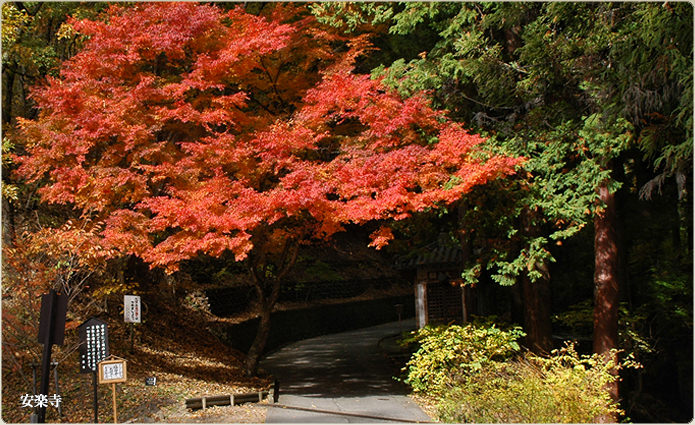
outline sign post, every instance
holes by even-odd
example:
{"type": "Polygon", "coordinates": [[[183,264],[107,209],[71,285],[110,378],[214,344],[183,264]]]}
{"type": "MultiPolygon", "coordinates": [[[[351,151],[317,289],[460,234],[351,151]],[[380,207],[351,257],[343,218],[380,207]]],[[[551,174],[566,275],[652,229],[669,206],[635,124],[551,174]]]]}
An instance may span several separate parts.
{"type": "Polygon", "coordinates": [[[92,373],[94,392],[94,423],[98,423],[98,404],[97,381],[97,364],[109,355],[108,332],[107,324],[102,320],[95,318],[91,318],[78,327],[78,333],[80,341],[80,373],[92,373]]]}
{"type": "Polygon", "coordinates": [[[135,323],[141,323],[141,303],[140,296],[132,295],[124,295],[124,323],[130,323],[134,324],[130,326],[130,351],[132,354],[134,343],[134,335],[135,331],[134,329],[135,323]]]}
{"type": "MultiPolygon", "coordinates": [[[[67,295],[59,295],[52,288],[48,294],[43,294],[41,301],[40,319],[38,337],[38,341],[44,345],[42,359],[41,371],[40,394],[47,395],[49,384],[52,344],[62,345],[64,341],[64,333],[67,308],[67,295]]],[[[45,423],[45,416],[46,406],[44,405],[38,408],[38,423],[45,423]]]]}
{"type": "Polygon", "coordinates": [[[124,321],[127,323],[141,323],[141,307],[140,296],[132,295],[124,295],[124,321]]]}
{"type": "Polygon", "coordinates": [[[116,385],[118,383],[126,382],[127,376],[126,360],[115,356],[110,356],[98,363],[98,380],[99,384],[110,383],[112,384],[112,399],[114,423],[117,423],[116,385]]]}

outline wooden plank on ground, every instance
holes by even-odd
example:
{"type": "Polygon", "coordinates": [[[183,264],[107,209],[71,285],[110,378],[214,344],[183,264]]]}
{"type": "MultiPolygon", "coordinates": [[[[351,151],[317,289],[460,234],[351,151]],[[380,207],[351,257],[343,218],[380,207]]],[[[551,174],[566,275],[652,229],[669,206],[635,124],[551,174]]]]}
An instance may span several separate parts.
{"type": "Polygon", "coordinates": [[[217,406],[237,405],[252,402],[259,402],[268,397],[270,391],[261,391],[257,392],[223,395],[208,396],[186,399],[186,408],[194,410],[217,406]]]}

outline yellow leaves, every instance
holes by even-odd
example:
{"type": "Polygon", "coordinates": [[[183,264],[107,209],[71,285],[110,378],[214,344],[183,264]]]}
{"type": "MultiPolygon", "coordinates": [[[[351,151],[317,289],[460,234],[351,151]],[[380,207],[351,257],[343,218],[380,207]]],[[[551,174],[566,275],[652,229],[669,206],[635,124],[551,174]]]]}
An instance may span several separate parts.
{"type": "Polygon", "coordinates": [[[60,40],[65,40],[73,38],[74,36],[78,34],[74,27],[69,22],[65,22],[61,24],[56,33],[56,37],[60,40]]]}
{"type": "Polygon", "coordinates": [[[122,283],[114,282],[110,282],[98,288],[92,292],[92,297],[99,298],[111,295],[115,295],[132,294],[139,288],[139,283],[135,282],[128,282],[122,283]]]}
{"type": "Polygon", "coordinates": [[[3,183],[1,189],[2,197],[10,201],[18,201],[19,187],[15,185],[11,184],[7,184],[3,183]]]}
{"type": "Polygon", "coordinates": [[[2,44],[4,49],[7,49],[9,43],[10,44],[15,43],[23,28],[25,26],[31,21],[31,17],[23,10],[20,11],[12,2],[3,2],[2,7],[2,24],[1,28],[2,38],[2,44]]]}
{"type": "Polygon", "coordinates": [[[31,236],[31,248],[37,252],[42,252],[56,258],[67,258],[71,265],[81,267],[98,267],[101,262],[116,255],[116,251],[105,243],[100,234],[103,228],[103,223],[94,224],[89,221],[84,221],[78,225],[70,219],[65,225],[57,229],[44,228],[31,236]]]}
{"type": "Polygon", "coordinates": [[[33,233],[24,233],[17,242],[17,247],[13,250],[6,249],[4,253],[19,290],[26,291],[31,287],[38,289],[45,289],[53,286],[57,281],[63,285],[62,291],[79,291],[87,276],[105,270],[106,260],[117,254],[110,246],[104,244],[102,237],[98,234],[102,226],[90,224],[87,220],[78,225],[74,222],[70,221],[60,228],[45,228],[33,233]]]}

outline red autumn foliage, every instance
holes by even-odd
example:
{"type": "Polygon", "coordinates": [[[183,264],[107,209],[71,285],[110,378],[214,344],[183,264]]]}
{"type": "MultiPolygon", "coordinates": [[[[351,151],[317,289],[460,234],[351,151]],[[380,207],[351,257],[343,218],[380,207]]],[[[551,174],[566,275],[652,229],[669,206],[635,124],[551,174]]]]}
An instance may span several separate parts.
{"type": "MultiPolygon", "coordinates": [[[[230,249],[240,261],[255,249],[281,250],[287,240],[301,242],[329,238],[346,224],[408,218],[412,213],[455,201],[476,185],[513,172],[520,159],[490,155],[482,161],[479,145],[483,140],[431,108],[424,94],[404,99],[375,80],[354,73],[354,60],[370,48],[365,37],[347,40],[319,27],[302,6],[276,5],[268,16],[252,16],[239,7],[225,14],[215,6],[184,2],[139,4],[127,8],[111,6],[106,22],[73,21],[74,28],[91,37],[82,52],[64,64],[60,74],[31,92],[40,110],[38,119],[21,121],[22,136],[27,154],[17,158],[20,176],[39,184],[43,201],[73,205],[85,215],[106,221],[105,238],[123,254],[135,254],[151,264],[174,270],[181,261],[203,254],[217,256],[230,249]]],[[[374,234],[373,246],[382,247],[392,236],[384,228],[374,234]]]]}

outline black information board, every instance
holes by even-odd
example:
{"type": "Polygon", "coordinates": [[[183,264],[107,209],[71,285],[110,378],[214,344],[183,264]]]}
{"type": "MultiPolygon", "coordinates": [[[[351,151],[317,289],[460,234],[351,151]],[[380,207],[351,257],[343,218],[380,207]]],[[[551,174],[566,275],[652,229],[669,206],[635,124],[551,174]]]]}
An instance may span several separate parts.
{"type": "Polygon", "coordinates": [[[79,326],[78,332],[80,343],[80,373],[96,372],[98,363],[102,360],[109,356],[108,331],[107,324],[102,320],[95,318],[91,318],[79,326]]]}

